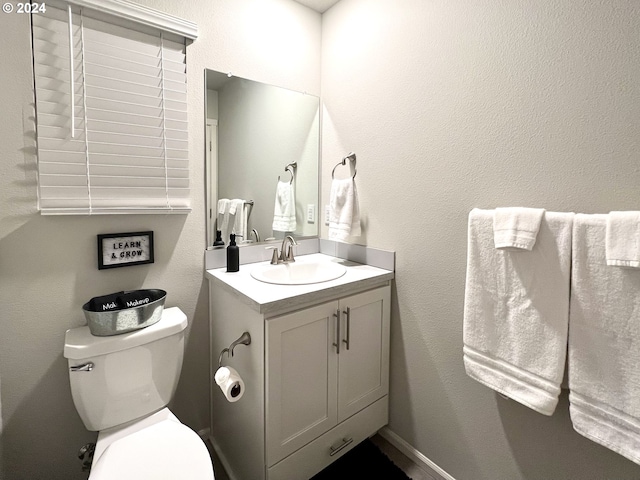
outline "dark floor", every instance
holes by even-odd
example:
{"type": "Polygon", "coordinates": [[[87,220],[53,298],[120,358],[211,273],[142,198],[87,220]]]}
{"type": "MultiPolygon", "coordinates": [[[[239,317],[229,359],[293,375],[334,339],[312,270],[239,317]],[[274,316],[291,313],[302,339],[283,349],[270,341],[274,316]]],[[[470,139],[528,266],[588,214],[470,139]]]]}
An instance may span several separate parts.
{"type": "MultiPolygon", "coordinates": [[[[429,473],[415,463],[387,441],[379,435],[374,435],[371,440],[389,459],[405,472],[405,474],[413,480],[442,480],[436,473],[429,473]]],[[[210,443],[206,442],[208,448],[211,454],[214,465],[215,476],[215,480],[229,480],[228,476],[221,464],[217,458],[210,443]]]]}

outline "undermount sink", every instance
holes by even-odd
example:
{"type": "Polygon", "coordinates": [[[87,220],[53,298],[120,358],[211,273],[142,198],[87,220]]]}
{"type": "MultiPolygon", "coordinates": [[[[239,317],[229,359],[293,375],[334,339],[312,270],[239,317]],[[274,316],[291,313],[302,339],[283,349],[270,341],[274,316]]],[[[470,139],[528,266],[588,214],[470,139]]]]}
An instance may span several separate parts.
{"type": "Polygon", "coordinates": [[[299,285],[325,282],[339,278],[346,273],[346,269],[343,265],[332,262],[305,262],[300,261],[275,265],[267,264],[256,267],[250,272],[252,277],[257,280],[267,283],[285,285],[299,285]]]}

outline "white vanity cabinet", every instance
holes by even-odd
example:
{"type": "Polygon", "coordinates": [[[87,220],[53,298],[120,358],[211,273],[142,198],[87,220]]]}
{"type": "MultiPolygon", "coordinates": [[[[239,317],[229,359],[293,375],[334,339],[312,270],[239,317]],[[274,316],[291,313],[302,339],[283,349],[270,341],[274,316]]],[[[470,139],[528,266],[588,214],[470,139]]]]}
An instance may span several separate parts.
{"type": "MultiPolygon", "coordinates": [[[[222,364],[234,367],[245,381],[245,395],[237,402],[229,403],[212,379],[211,384],[211,441],[231,480],[303,480],[311,477],[388,423],[390,299],[390,282],[394,272],[361,265],[350,274],[358,280],[349,283],[347,278],[311,291],[311,287],[273,302],[258,300],[250,290],[240,291],[231,283],[236,281],[243,289],[249,280],[210,270],[210,323],[212,375],[218,367],[218,354],[246,330],[251,336],[251,344],[236,346],[234,357],[223,356],[222,364]]],[[[260,295],[273,288],[274,295],[280,292],[276,287],[262,287],[260,295]]]]}
{"type": "Polygon", "coordinates": [[[365,425],[353,425],[337,435],[329,435],[323,445],[314,445],[308,453],[295,458],[295,452],[388,394],[389,344],[389,287],[387,286],[267,320],[266,328],[266,460],[270,470],[268,478],[304,478],[293,475],[309,464],[308,455],[318,464],[328,465],[340,450],[356,444],[387,423],[386,408],[383,415],[372,415],[365,425]],[[271,468],[292,453],[293,458],[281,466],[271,468]],[[361,430],[367,432],[363,438],[361,430]]]}

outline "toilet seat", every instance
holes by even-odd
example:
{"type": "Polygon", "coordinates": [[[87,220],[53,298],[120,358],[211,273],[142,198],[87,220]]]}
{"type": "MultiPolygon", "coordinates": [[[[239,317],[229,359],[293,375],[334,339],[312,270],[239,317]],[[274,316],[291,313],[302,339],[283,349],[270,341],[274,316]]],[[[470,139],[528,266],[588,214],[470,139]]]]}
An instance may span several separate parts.
{"type": "Polygon", "coordinates": [[[205,444],[195,432],[177,420],[166,408],[166,413],[158,412],[154,421],[147,420],[141,428],[137,424],[128,425],[126,429],[114,432],[105,432],[104,438],[99,437],[94,459],[89,480],[173,480],[182,478],[197,480],[214,480],[211,458],[205,444]]]}

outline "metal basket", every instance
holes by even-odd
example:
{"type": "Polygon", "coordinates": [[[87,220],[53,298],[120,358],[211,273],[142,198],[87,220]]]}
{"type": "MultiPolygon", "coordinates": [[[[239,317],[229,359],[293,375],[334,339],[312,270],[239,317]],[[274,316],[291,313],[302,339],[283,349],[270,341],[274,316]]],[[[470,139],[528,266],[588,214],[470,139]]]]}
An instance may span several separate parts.
{"type": "MultiPolygon", "coordinates": [[[[92,311],[90,305],[91,301],[84,304],[82,308],[90,330],[91,334],[97,336],[109,336],[121,334],[144,328],[158,322],[161,318],[167,291],[156,289],[143,290],[150,295],[154,300],[146,304],[137,307],[106,311],[92,311]]],[[[138,291],[124,292],[125,293],[133,293],[138,291]]]]}

